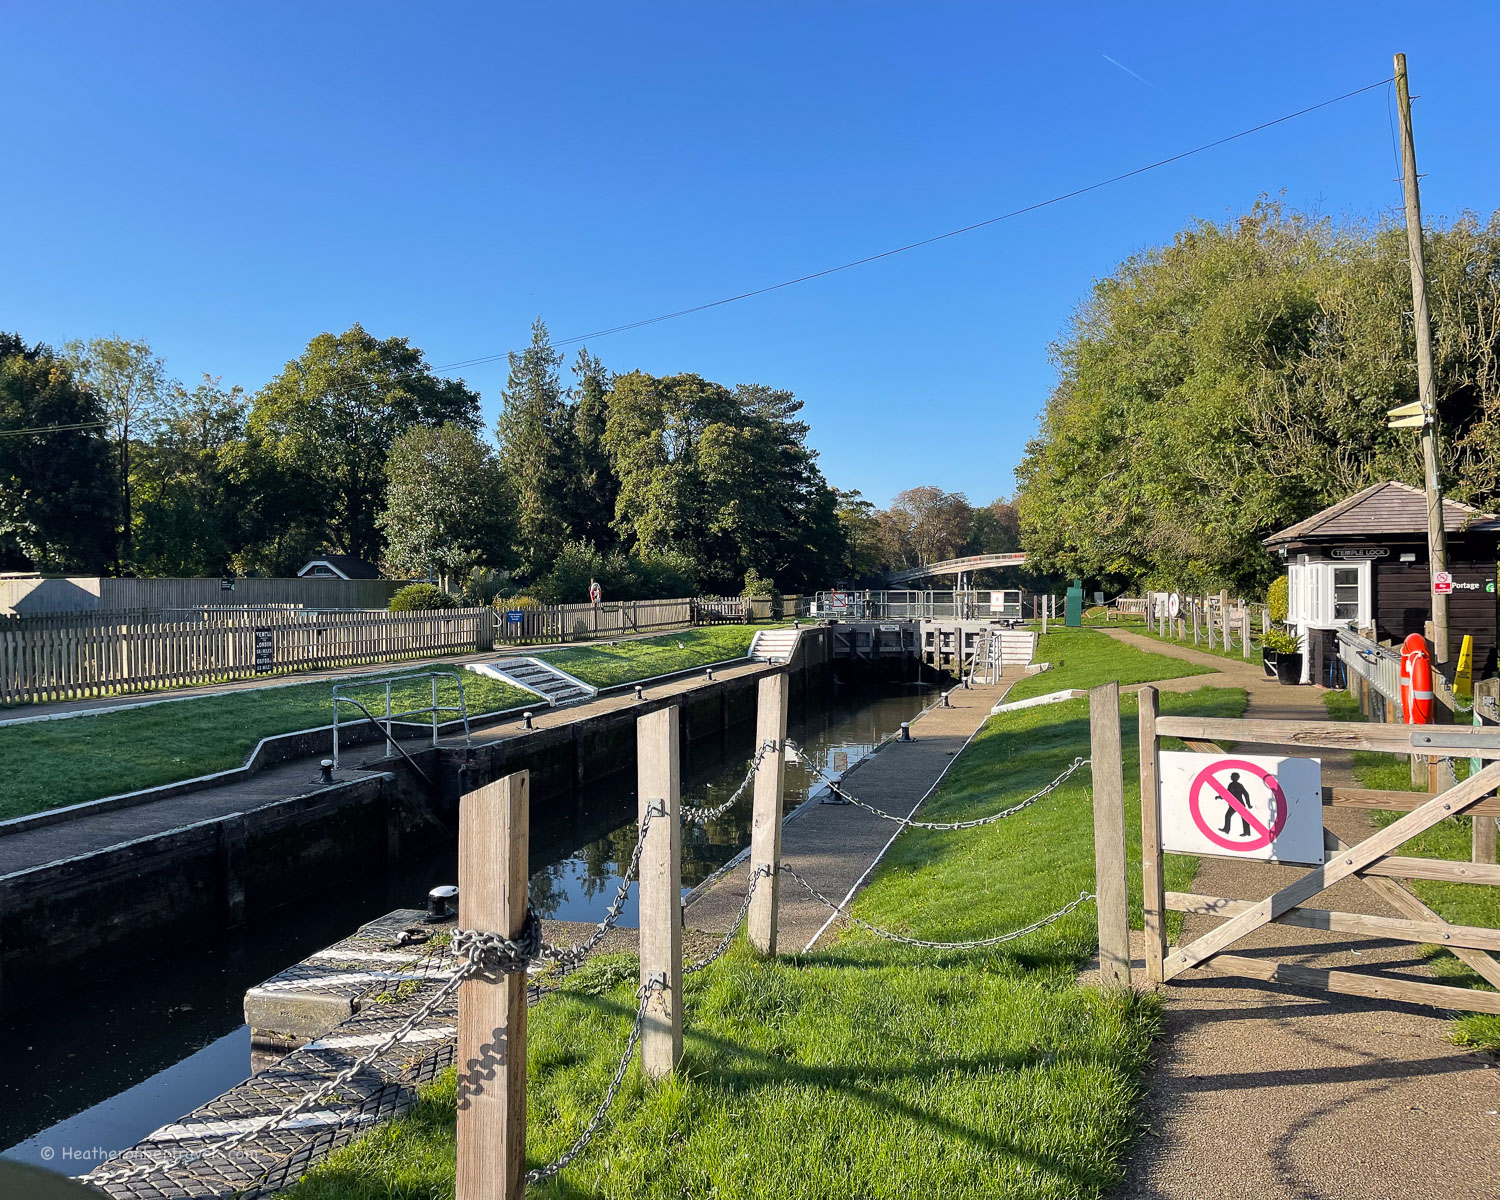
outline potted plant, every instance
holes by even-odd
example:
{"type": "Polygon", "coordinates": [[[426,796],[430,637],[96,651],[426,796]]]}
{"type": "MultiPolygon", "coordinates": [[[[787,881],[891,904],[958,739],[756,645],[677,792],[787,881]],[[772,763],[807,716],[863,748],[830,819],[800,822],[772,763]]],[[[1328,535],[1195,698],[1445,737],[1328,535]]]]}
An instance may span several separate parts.
{"type": "Polygon", "coordinates": [[[1281,630],[1273,629],[1266,632],[1263,637],[1263,653],[1269,663],[1273,655],[1275,674],[1282,684],[1300,684],[1302,664],[1301,642],[1297,635],[1281,630]]]}
{"type": "MultiPolygon", "coordinates": [[[[1279,626],[1287,621],[1289,596],[1289,581],[1287,575],[1279,575],[1269,586],[1266,600],[1269,618],[1273,626],[1279,626]]],[[[1263,666],[1267,677],[1275,676],[1279,654],[1272,646],[1269,639],[1265,639],[1262,652],[1263,666]]],[[[1293,653],[1300,648],[1294,645],[1292,649],[1293,653]]]]}

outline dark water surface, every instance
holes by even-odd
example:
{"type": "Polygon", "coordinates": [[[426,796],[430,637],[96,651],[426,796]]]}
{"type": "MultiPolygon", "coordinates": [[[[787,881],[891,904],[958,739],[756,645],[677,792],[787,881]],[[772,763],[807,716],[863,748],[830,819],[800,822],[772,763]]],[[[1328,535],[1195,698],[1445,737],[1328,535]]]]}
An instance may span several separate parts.
{"type": "MultiPolygon", "coordinates": [[[[0,1022],[0,1142],[4,1155],[77,1175],[97,1164],[96,1156],[124,1148],[239,1082],[249,1071],[249,1038],[241,1010],[245,990],[398,906],[422,908],[428,887],[456,880],[456,847],[447,846],[407,858],[395,869],[331,887],[326,892],[226,935],[218,944],[197,946],[90,987],[84,978],[74,991],[0,1022]]],[[[574,921],[601,920],[634,846],[636,804],[633,773],[615,780],[535,805],[531,829],[532,903],[543,917],[574,921]]],[[[859,760],[933,698],[934,691],[910,686],[874,686],[809,700],[806,713],[793,706],[788,734],[825,768],[836,772],[859,760]]],[[[753,752],[754,722],[745,722],[724,734],[683,747],[684,802],[706,807],[723,801],[742,780],[753,752]]],[[[751,807],[748,795],[707,830],[693,825],[684,835],[683,888],[697,884],[748,845],[751,807]]],[[[790,810],[818,786],[810,770],[788,762],[783,804],[790,810]]],[[[621,924],[636,923],[633,890],[621,924]]]]}

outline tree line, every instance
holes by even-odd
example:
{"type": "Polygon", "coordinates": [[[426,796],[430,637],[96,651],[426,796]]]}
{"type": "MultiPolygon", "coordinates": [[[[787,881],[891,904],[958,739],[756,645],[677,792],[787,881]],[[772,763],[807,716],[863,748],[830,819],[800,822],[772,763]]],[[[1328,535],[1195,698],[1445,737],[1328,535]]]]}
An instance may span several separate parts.
{"type": "Polygon", "coordinates": [[[479,395],[460,379],[441,378],[405,338],[376,338],[357,324],[340,334],[322,333],[254,395],[207,376],[191,387],[174,380],[147,342],[115,338],[70,342],[58,350],[0,334],[0,569],[172,576],[291,575],[319,552],[349,555],[377,563],[395,578],[435,578],[479,601],[523,591],[549,601],[583,599],[595,579],[612,599],[737,590],[746,584],[789,591],[877,581],[883,571],[978,548],[1013,548],[1019,533],[1014,509],[1002,502],[975,510],[963,496],[932,487],[904,491],[887,511],[825,481],[794,394],[762,384],[723,385],[692,374],[614,373],[584,348],[566,371],[540,318],[524,351],[512,353],[493,438],[482,426],[479,395]]]}
{"type": "MultiPolygon", "coordinates": [[[[1423,484],[1419,434],[1386,428],[1386,410],[1417,399],[1406,233],[1398,220],[1337,221],[1262,200],[1247,215],[1221,224],[1198,221],[1166,245],[1133,257],[1095,285],[1054,350],[1060,376],[1017,472],[1023,542],[1035,568],[1125,589],[1142,585],[1259,591],[1280,569],[1261,545],[1261,539],[1382,478],[1423,484]]],[[[1465,216],[1424,232],[1445,480],[1448,495],[1490,510],[1500,503],[1500,216],[1465,216]]]]}

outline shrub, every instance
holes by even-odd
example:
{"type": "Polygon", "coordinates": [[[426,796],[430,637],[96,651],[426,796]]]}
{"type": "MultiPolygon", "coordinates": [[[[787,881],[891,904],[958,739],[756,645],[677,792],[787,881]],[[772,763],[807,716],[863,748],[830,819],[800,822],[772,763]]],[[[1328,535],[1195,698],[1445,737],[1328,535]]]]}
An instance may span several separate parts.
{"type": "Polygon", "coordinates": [[[474,567],[465,578],[462,585],[463,600],[470,606],[478,607],[492,605],[510,586],[510,572],[474,567]]]}
{"type": "Polygon", "coordinates": [[[1287,575],[1281,575],[1272,582],[1267,593],[1267,604],[1271,621],[1278,623],[1285,623],[1288,613],[1288,594],[1289,584],[1287,575]]]}
{"type": "Polygon", "coordinates": [[[445,590],[431,583],[413,583],[403,587],[394,594],[389,602],[388,611],[395,612],[427,611],[454,608],[458,606],[458,600],[445,590]]]}
{"type": "Polygon", "coordinates": [[[752,567],[746,573],[741,595],[747,602],[756,599],[769,599],[770,604],[769,618],[780,619],[783,614],[782,596],[773,579],[760,574],[756,568],[752,567]]]}
{"type": "Polygon", "coordinates": [[[696,562],[690,555],[674,550],[655,550],[633,555],[631,561],[636,590],[631,598],[644,599],[662,599],[694,596],[698,590],[698,575],[696,562]]]}
{"type": "Polygon", "coordinates": [[[1277,629],[1268,630],[1263,636],[1262,643],[1264,648],[1278,654],[1295,654],[1301,652],[1301,641],[1297,635],[1277,629]]]}

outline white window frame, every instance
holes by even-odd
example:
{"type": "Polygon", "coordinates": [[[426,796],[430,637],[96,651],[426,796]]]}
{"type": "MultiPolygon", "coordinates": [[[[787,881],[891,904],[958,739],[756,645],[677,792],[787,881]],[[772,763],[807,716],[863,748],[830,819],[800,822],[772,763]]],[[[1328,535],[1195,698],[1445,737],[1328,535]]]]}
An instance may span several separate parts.
{"type": "Polygon", "coordinates": [[[1352,623],[1356,629],[1366,629],[1372,626],[1372,563],[1367,560],[1342,560],[1307,562],[1304,557],[1292,570],[1292,580],[1300,579],[1300,587],[1293,587],[1289,581],[1289,601],[1295,596],[1296,610],[1289,602],[1289,621],[1311,627],[1339,627],[1352,623]],[[1355,618],[1335,618],[1335,574],[1339,569],[1356,571],[1358,591],[1355,618]]]}

